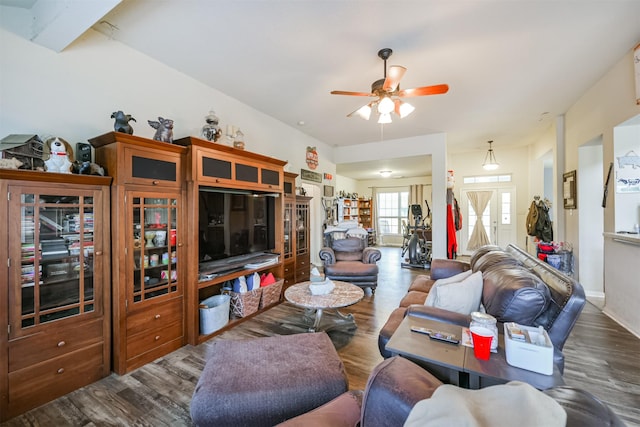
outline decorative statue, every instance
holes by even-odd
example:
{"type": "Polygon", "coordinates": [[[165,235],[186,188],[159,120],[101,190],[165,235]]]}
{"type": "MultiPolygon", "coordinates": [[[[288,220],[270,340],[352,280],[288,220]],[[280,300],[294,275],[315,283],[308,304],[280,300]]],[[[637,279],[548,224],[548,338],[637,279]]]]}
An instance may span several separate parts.
{"type": "Polygon", "coordinates": [[[222,132],[218,125],[219,125],[219,119],[212,109],[205,118],[207,124],[203,126],[201,135],[205,140],[217,142],[222,134],[222,132]]]}
{"type": "Polygon", "coordinates": [[[95,175],[104,176],[104,168],[97,164],[87,161],[81,162],[77,160],[73,162],[73,173],[77,174],[88,175],[95,175]]]}
{"type": "Polygon", "coordinates": [[[71,173],[73,152],[70,144],[62,138],[56,137],[51,137],[45,141],[45,145],[49,148],[49,159],[44,162],[47,172],[71,173]]]}
{"type": "Polygon", "coordinates": [[[170,119],[165,119],[161,117],[158,117],[158,121],[154,121],[148,120],[149,125],[157,130],[153,138],[153,139],[158,141],[172,143],[173,141],[173,126],[174,122],[170,119]]]}
{"type": "Polygon", "coordinates": [[[114,128],[116,132],[120,132],[129,134],[133,134],[133,129],[129,123],[129,121],[135,121],[137,120],[130,115],[126,114],[122,111],[112,112],[111,118],[115,118],[114,128]]]}

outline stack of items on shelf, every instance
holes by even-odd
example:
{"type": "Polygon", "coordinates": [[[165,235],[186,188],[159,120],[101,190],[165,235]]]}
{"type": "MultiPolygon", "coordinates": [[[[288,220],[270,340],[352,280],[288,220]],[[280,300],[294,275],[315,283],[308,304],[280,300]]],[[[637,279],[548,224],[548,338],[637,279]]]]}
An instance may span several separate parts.
{"type": "Polygon", "coordinates": [[[69,217],[69,231],[76,232],[84,231],[89,232],[93,232],[94,225],[93,214],[91,213],[84,213],[84,225],[80,220],[80,214],[75,214],[69,217]]]}
{"type": "Polygon", "coordinates": [[[543,241],[537,243],[536,248],[537,252],[537,256],[540,260],[544,261],[565,274],[569,275],[573,275],[573,266],[572,245],[567,242],[541,242],[543,241]]]}

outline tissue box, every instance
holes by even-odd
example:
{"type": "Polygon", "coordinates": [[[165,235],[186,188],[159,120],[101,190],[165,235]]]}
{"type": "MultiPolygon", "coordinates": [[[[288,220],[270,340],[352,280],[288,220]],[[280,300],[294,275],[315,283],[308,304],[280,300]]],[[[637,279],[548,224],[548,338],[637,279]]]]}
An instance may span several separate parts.
{"type": "Polygon", "coordinates": [[[540,332],[538,328],[519,325],[511,323],[504,323],[504,335],[506,358],[507,364],[520,368],[546,375],[553,375],[553,361],[554,347],[546,331],[542,330],[543,336],[539,338],[540,332]],[[515,327],[525,334],[525,340],[516,339],[509,331],[509,327],[515,327]],[[536,345],[539,339],[544,339],[544,345],[536,345]]]}

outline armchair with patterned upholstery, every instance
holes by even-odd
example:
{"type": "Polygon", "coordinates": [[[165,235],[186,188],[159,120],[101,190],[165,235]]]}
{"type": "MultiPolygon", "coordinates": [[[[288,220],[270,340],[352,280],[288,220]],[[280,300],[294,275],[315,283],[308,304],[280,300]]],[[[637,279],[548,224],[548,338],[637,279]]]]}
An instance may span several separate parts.
{"type": "Polygon", "coordinates": [[[324,264],[324,273],[328,279],[342,281],[351,283],[362,288],[370,288],[373,293],[377,285],[378,273],[378,267],[376,262],[381,259],[381,254],[379,250],[375,248],[366,246],[366,240],[356,237],[348,237],[344,239],[333,240],[330,247],[323,247],[320,251],[319,255],[324,264]]]}

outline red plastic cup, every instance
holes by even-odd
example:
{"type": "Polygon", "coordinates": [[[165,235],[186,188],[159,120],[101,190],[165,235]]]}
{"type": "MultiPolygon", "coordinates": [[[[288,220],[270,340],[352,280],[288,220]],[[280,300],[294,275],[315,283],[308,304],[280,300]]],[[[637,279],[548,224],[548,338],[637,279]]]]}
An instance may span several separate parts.
{"type": "Polygon", "coordinates": [[[177,233],[176,229],[171,229],[170,232],[170,244],[171,246],[175,246],[177,242],[177,233]]]}
{"type": "Polygon", "coordinates": [[[475,357],[481,360],[489,360],[490,357],[491,345],[493,337],[493,332],[487,328],[479,327],[475,327],[470,329],[472,337],[474,352],[475,357]]]}

